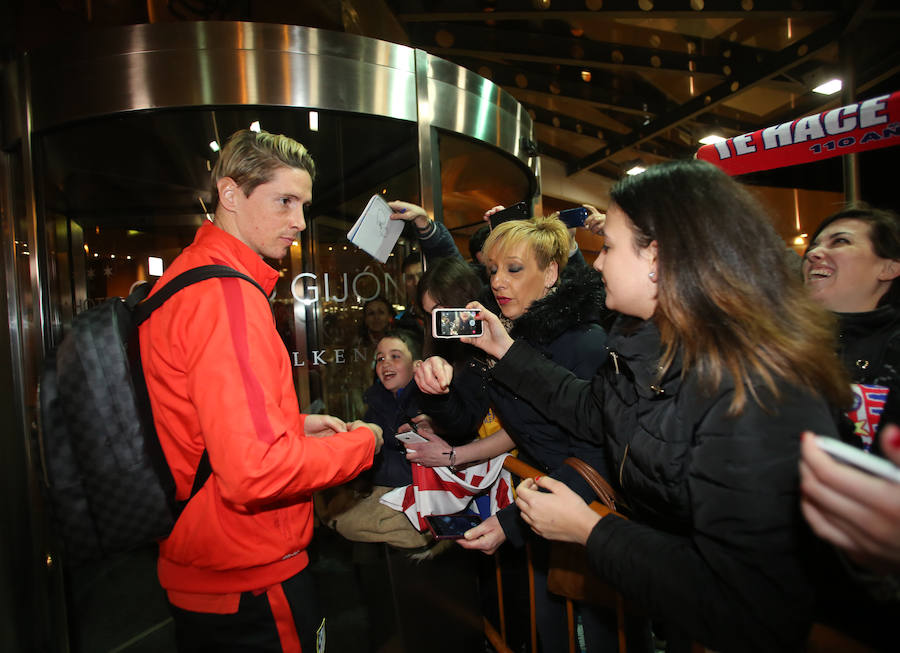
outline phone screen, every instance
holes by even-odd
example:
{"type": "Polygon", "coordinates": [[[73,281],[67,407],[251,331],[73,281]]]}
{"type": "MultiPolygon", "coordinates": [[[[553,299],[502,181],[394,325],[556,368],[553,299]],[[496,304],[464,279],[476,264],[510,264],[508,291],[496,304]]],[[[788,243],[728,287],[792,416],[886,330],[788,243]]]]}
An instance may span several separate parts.
{"type": "Polygon", "coordinates": [[[482,520],[478,515],[465,513],[447,515],[432,515],[424,517],[436,539],[459,539],[463,537],[465,532],[478,525],[482,520]]]}
{"type": "Polygon", "coordinates": [[[472,309],[462,308],[439,308],[432,311],[433,328],[432,332],[435,338],[477,337],[483,335],[483,323],[475,318],[478,312],[472,309]]]}

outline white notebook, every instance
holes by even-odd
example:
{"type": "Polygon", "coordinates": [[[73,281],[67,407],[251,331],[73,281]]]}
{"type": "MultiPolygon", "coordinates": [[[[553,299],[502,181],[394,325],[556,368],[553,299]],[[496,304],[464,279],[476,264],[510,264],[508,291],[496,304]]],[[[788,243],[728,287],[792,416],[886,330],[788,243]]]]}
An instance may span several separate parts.
{"type": "Polygon", "coordinates": [[[397,241],[403,229],[404,221],[400,220],[390,220],[390,215],[394,212],[383,198],[379,195],[373,195],[358,219],[347,235],[348,240],[371,255],[382,263],[386,262],[397,241]]]}

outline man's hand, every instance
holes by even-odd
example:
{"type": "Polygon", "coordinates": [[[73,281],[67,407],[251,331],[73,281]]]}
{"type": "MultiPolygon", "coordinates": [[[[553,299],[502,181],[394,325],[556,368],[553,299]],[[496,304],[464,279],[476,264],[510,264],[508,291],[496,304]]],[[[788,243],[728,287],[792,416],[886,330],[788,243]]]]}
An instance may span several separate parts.
{"type": "Polygon", "coordinates": [[[349,431],[357,428],[364,427],[369,429],[373,432],[375,439],[375,454],[377,455],[380,451],[383,445],[383,432],[381,427],[373,423],[367,423],[357,419],[348,426],[349,431]]]}
{"type": "Polygon", "coordinates": [[[464,548],[474,550],[479,550],[488,555],[494,554],[497,550],[506,540],[506,536],[496,515],[493,515],[480,524],[465,533],[464,539],[455,540],[464,548]]]}
{"type": "Polygon", "coordinates": [[[347,431],[347,426],[345,422],[334,416],[328,415],[311,414],[306,416],[304,423],[304,431],[306,436],[311,437],[325,437],[334,435],[336,433],[347,431]]]}
{"type": "Polygon", "coordinates": [[[395,213],[390,214],[390,219],[394,220],[413,221],[418,229],[423,230],[428,227],[431,221],[424,208],[408,202],[396,200],[387,203],[395,213]]]}

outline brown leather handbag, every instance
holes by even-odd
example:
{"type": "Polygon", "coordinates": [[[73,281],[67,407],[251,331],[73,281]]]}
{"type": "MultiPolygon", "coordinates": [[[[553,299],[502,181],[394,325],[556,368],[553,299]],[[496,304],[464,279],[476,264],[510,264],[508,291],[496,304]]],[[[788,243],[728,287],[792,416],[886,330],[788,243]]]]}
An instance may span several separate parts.
{"type": "MultiPolygon", "coordinates": [[[[549,591],[574,601],[587,601],[615,607],[617,602],[615,590],[591,571],[585,547],[579,544],[563,542],[551,542],[547,584],[549,591]]],[[[603,516],[610,514],[621,516],[616,510],[616,501],[615,492],[608,482],[591,466],[578,458],[570,457],[563,462],[575,469],[580,474],[596,493],[598,500],[591,504],[591,508],[603,516]]]]}

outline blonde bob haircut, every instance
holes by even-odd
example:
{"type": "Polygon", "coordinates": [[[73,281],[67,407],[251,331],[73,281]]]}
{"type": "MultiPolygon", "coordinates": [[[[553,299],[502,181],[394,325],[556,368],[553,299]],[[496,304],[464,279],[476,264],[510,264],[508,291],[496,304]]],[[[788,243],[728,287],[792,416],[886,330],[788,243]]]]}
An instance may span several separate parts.
{"type": "Polygon", "coordinates": [[[270,182],[277,168],[285,167],[303,170],[309,174],[311,179],[315,179],[315,164],[306,147],[291,138],[280,134],[272,134],[264,131],[256,132],[245,128],[234,133],[221,151],[212,172],[213,197],[217,197],[217,184],[220,179],[227,177],[232,178],[247,198],[257,186],[270,182]]]}
{"type": "Polygon", "coordinates": [[[535,258],[540,270],[544,270],[553,262],[557,263],[560,274],[569,259],[570,239],[567,228],[559,219],[550,217],[535,217],[530,219],[505,222],[493,229],[484,243],[482,250],[489,258],[496,258],[490,254],[495,250],[497,255],[516,249],[521,245],[527,245],[535,258]]]}

